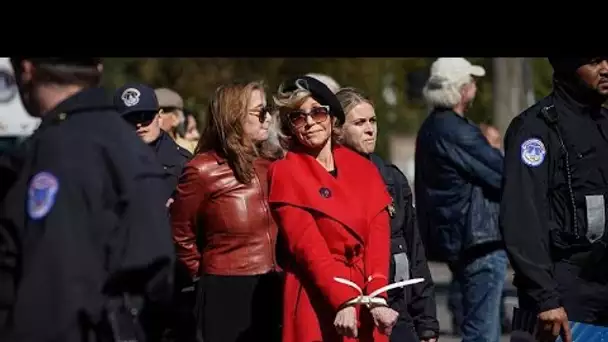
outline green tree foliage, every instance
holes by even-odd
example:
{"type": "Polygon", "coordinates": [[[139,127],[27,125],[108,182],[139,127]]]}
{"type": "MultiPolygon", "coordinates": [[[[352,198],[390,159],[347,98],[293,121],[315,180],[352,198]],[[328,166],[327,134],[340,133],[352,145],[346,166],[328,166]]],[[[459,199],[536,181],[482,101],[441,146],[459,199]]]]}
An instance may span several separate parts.
{"type": "Polygon", "coordinates": [[[532,60],[533,82],[535,93],[536,98],[539,99],[549,94],[551,90],[552,86],[552,68],[547,59],[545,58],[534,58],[532,60]]]}
{"type": "MultiPolygon", "coordinates": [[[[378,150],[382,155],[387,156],[389,134],[414,134],[429,111],[420,99],[409,99],[406,95],[407,90],[406,74],[418,70],[428,70],[434,58],[231,58],[109,58],[104,61],[105,72],[104,83],[108,88],[116,88],[127,82],[142,82],[154,87],[168,87],[180,93],[188,106],[203,116],[209,99],[218,85],[236,80],[264,80],[271,95],[277,89],[280,82],[290,77],[311,72],[329,74],[343,86],[351,86],[359,88],[371,96],[375,103],[378,116],[380,135],[378,150]],[[393,107],[384,102],[383,92],[388,84],[396,91],[397,104],[393,107]]],[[[490,58],[470,58],[471,62],[484,66],[487,71],[487,76],[478,81],[478,97],[468,116],[475,122],[491,122],[493,117],[492,108],[492,67],[490,58]]],[[[537,98],[544,96],[551,90],[551,68],[545,59],[534,59],[532,64],[534,72],[533,79],[537,98]]]]}

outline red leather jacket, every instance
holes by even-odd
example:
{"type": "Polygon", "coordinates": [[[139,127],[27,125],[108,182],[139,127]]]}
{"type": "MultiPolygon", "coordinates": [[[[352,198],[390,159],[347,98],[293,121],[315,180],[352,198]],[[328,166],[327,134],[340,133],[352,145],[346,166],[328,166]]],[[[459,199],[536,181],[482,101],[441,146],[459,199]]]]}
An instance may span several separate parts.
{"type": "Polygon", "coordinates": [[[271,161],[260,158],[254,161],[255,176],[249,185],[238,182],[225,159],[212,152],[196,154],[185,167],[177,188],[177,194],[171,207],[171,219],[173,235],[178,259],[186,266],[193,277],[200,273],[220,275],[252,275],[266,273],[276,268],[276,258],[275,251],[277,228],[268,206],[268,194],[267,171],[271,161]]]}

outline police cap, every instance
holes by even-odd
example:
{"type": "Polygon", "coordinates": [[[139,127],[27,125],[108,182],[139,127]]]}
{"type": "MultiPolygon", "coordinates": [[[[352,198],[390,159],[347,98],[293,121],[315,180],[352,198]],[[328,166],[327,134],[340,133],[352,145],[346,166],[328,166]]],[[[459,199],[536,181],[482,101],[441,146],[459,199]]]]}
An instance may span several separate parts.
{"type": "Polygon", "coordinates": [[[113,102],[116,109],[120,115],[125,116],[132,113],[139,113],[144,112],[155,113],[159,111],[159,104],[154,89],[143,84],[127,84],[117,89],[114,95],[113,102]]]}

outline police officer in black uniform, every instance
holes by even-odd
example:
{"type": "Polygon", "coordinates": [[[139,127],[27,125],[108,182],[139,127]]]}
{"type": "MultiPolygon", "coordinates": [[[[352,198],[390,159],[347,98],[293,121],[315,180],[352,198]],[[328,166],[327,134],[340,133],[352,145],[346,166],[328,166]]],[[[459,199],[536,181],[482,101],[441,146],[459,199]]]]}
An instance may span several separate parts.
{"type": "Polygon", "coordinates": [[[107,92],[99,86],[102,67],[98,58],[81,59],[17,57],[11,59],[23,104],[30,114],[42,118],[41,124],[35,133],[20,146],[18,175],[0,205],[0,259],[10,260],[13,267],[0,273],[0,283],[14,285],[3,308],[7,318],[0,330],[0,341],[104,341],[123,340],[144,341],[147,330],[147,312],[170,298],[174,256],[169,224],[164,207],[167,199],[163,191],[163,171],[151,150],[134,134],[132,129],[117,113],[107,92]]]}
{"type": "Polygon", "coordinates": [[[341,128],[341,142],[374,163],[381,175],[393,200],[388,209],[391,220],[391,241],[390,282],[397,282],[413,278],[424,278],[424,282],[388,291],[388,302],[390,307],[399,313],[399,318],[391,334],[391,341],[399,342],[436,341],[439,335],[439,324],[436,317],[436,306],[433,283],[417,224],[411,188],[406,177],[395,165],[384,160],[374,152],[377,133],[377,120],[371,100],[358,90],[353,88],[344,88],[336,94],[346,114],[345,121],[341,128]]]}
{"type": "Polygon", "coordinates": [[[185,164],[192,156],[190,152],[176,144],[172,138],[160,128],[160,122],[161,118],[159,110],[159,104],[154,89],[142,84],[127,84],[116,91],[114,97],[114,103],[121,116],[130,124],[135,128],[136,132],[146,144],[152,148],[165,172],[166,178],[167,199],[171,197],[177,186],[179,177],[185,164]]]}
{"type": "Polygon", "coordinates": [[[608,325],[608,258],[606,224],[606,208],[608,188],[608,116],[602,105],[608,98],[608,57],[591,58],[548,58],[554,69],[552,93],[516,117],[509,126],[506,136],[504,183],[500,219],[507,250],[515,273],[514,283],[518,290],[520,308],[539,320],[539,339],[553,340],[560,332],[569,341],[571,336],[567,320],[603,325],[608,325]]]}
{"type": "MultiPolygon", "coordinates": [[[[114,105],[119,113],[133,128],[137,134],[153,151],[164,170],[165,184],[165,192],[167,200],[167,207],[171,204],[173,195],[176,189],[180,175],[185,164],[192,156],[190,152],[181,147],[166,133],[160,128],[161,112],[155,90],[143,84],[128,84],[117,89],[114,95],[114,105]]],[[[194,300],[194,289],[188,270],[177,260],[172,313],[160,321],[167,323],[167,327],[160,322],[156,326],[158,334],[164,334],[168,339],[185,340],[181,335],[186,335],[195,328],[194,317],[191,313],[194,300]]]]}

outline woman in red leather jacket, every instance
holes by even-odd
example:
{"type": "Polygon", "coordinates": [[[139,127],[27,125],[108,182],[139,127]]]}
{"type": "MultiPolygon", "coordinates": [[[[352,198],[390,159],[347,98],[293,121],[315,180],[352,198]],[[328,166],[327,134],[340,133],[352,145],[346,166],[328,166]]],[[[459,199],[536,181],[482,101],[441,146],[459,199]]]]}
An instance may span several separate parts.
{"type": "Polygon", "coordinates": [[[178,261],[187,268],[192,278],[200,276],[197,286],[196,311],[199,335],[205,342],[256,341],[276,341],[279,337],[280,315],[280,278],[277,274],[275,251],[277,228],[270,212],[267,200],[267,168],[278,152],[268,144],[271,117],[267,109],[264,89],[259,82],[230,84],[218,88],[210,103],[205,130],[194,157],[185,167],[180,179],[175,200],[171,207],[171,220],[178,261]]]}
{"type": "Polygon", "coordinates": [[[301,76],[285,83],[280,87],[275,102],[279,108],[279,116],[283,133],[282,142],[288,151],[285,158],[272,164],[269,170],[270,195],[269,200],[280,231],[281,247],[285,254],[282,264],[285,276],[283,315],[283,342],[340,341],[387,341],[398,314],[387,306],[384,288],[388,283],[390,238],[389,215],[386,208],[392,203],[380,174],[372,163],[349,149],[332,142],[332,130],[337,121],[344,122],[344,113],[335,95],[322,83],[311,77],[301,76]]]}

